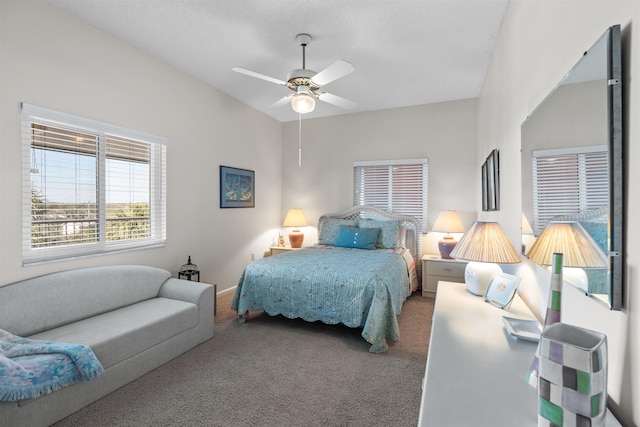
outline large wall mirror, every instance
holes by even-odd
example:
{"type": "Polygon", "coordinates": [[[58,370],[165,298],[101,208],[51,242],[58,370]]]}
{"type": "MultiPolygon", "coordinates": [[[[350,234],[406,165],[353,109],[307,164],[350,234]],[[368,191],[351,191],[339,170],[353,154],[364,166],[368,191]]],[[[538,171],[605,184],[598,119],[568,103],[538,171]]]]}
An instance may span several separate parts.
{"type": "Polygon", "coordinates": [[[521,127],[522,147],[522,193],[523,253],[525,253],[550,220],[578,221],[608,257],[609,267],[580,270],[587,277],[578,286],[588,294],[615,310],[621,309],[623,280],[623,192],[621,54],[620,26],[612,26],[602,36],[533,112],[527,118],[521,127]]]}

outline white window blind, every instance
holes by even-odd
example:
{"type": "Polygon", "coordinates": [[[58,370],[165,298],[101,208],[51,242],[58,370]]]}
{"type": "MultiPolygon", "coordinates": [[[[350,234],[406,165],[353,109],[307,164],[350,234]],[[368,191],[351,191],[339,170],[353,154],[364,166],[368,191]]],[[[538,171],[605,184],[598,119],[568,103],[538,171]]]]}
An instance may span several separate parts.
{"type": "Polygon", "coordinates": [[[22,118],[23,162],[23,263],[25,264],[161,245],[166,241],[165,139],[87,119],[23,103],[22,118]]]}
{"type": "Polygon", "coordinates": [[[385,210],[416,217],[421,221],[422,231],[426,232],[427,195],[428,181],[428,158],[387,161],[359,162],[354,162],[354,205],[369,205],[385,210]]]}
{"type": "Polygon", "coordinates": [[[608,163],[608,151],[606,146],[591,146],[585,147],[545,150],[534,150],[532,158],[534,193],[534,231],[537,236],[551,219],[560,215],[579,213],[601,207],[608,207],[609,200],[608,163]]]}

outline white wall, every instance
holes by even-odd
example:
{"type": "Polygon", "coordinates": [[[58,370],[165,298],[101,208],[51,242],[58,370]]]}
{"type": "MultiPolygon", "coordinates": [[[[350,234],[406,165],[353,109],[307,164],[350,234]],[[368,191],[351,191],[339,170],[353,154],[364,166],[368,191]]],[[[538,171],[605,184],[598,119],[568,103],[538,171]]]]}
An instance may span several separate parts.
{"type": "MultiPolygon", "coordinates": [[[[520,126],[527,116],[609,26],[617,24],[622,25],[623,53],[624,141],[626,145],[627,185],[626,260],[624,309],[620,312],[612,312],[582,295],[573,288],[566,287],[563,296],[563,321],[603,332],[608,335],[609,353],[609,387],[610,403],[615,413],[625,425],[640,425],[640,317],[638,313],[640,302],[638,268],[640,264],[640,227],[634,219],[640,215],[640,200],[632,196],[639,193],[640,169],[635,167],[640,161],[640,150],[637,143],[640,138],[640,92],[633,80],[640,80],[640,32],[633,28],[633,20],[640,20],[640,2],[619,0],[599,1],[573,1],[511,0],[478,104],[478,163],[481,153],[493,147],[500,147],[503,200],[501,211],[483,216],[498,220],[506,230],[514,243],[519,243],[520,213],[520,126]]],[[[515,272],[525,278],[521,292],[541,317],[546,303],[549,276],[539,268],[526,261],[515,272]]]]}
{"type": "MultiPolygon", "coordinates": [[[[293,206],[302,208],[310,224],[305,231],[305,245],[315,243],[317,238],[317,219],[324,213],[341,211],[353,206],[353,161],[386,160],[428,157],[429,163],[428,230],[440,210],[451,209],[459,211],[464,222],[468,225],[476,218],[476,205],[479,189],[480,165],[476,163],[476,99],[459,101],[313,119],[302,119],[302,166],[298,167],[298,121],[288,122],[283,125],[283,186],[282,213],[293,206]]],[[[437,241],[442,234],[430,233],[424,238],[423,253],[437,253],[437,241]],[[437,234],[437,238],[430,237],[437,234]]],[[[486,158],[490,150],[482,153],[486,158]]],[[[285,237],[289,230],[283,230],[285,237]]]]}
{"type": "Polygon", "coordinates": [[[1,0],[0,5],[0,225],[0,285],[49,272],[88,266],[114,264],[143,264],[161,267],[176,273],[189,254],[200,268],[202,281],[219,284],[219,290],[235,285],[252,252],[259,256],[271,244],[271,230],[280,222],[281,174],[281,124],[191,77],[41,1],[1,0]],[[21,265],[21,161],[20,106],[22,101],[161,136],[168,138],[167,159],[167,247],[26,267],[21,265]],[[252,209],[219,209],[219,168],[220,164],[255,170],[257,184],[256,207],[252,209]]]}

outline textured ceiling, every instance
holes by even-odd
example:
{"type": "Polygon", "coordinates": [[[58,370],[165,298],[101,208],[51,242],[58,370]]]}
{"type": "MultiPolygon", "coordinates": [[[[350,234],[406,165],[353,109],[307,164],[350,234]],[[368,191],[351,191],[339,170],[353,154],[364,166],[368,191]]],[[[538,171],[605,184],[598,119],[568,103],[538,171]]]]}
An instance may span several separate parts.
{"type": "Polygon", "coordinates": [[[357,102],[357,107],[349,111],[321,102],[304,118],[319,117],[478,97],[506,8],[509,0],[49,0],[50,3],[194,76],[216,88],[280,121],[297,120],[297,115],[289,106],[271,107],[273,103],[291,92],[286,87],[233,72],[232,68],[237,66],[286,81],[288,71],[302,67],[302,50],[295,40],[297,33],[309,33],[313,39],[306,50],[306,68],[319,72],[340,58],[355,66],[354,72],[323,87],[326,92],[357,102]]]}

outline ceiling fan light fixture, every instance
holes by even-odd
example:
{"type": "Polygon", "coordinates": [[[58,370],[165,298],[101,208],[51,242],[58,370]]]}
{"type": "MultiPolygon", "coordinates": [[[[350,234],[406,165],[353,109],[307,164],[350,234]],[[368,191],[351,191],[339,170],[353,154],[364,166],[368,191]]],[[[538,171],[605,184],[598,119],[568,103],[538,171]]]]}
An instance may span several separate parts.
{"type": "Polygon", "coordinates": [[[302,48],[302,68],[294,70],[288,73],[286,81],[281,80],[239,67],[233,67],[233,71],[249,76],[287,87],[294,93],[284,97],[272,104],[273,107],[278,107],[290,102],[293,110],[300,114],[314,112],[316,99],[346,109],[354,109],[357,104],[344,98],[324,92],[319,92],[321,87],[353,72],[354,68],[348,61],[339,60],[317,73],[312,70],[306,68],[306,48],[313,38],[309,34],[303,33],[296,36],[296,41],[302,48]]]}
{"type": "Polygon", "coordinates": [[[308,113],[313,111],[315,107],[315,99],[313,95],[309,95],[309,91],[308,87],[304,86],[298,86],[298,93],[293,96],[291,102],[292,109],[296,112],[302,114],[308,113]]]}

